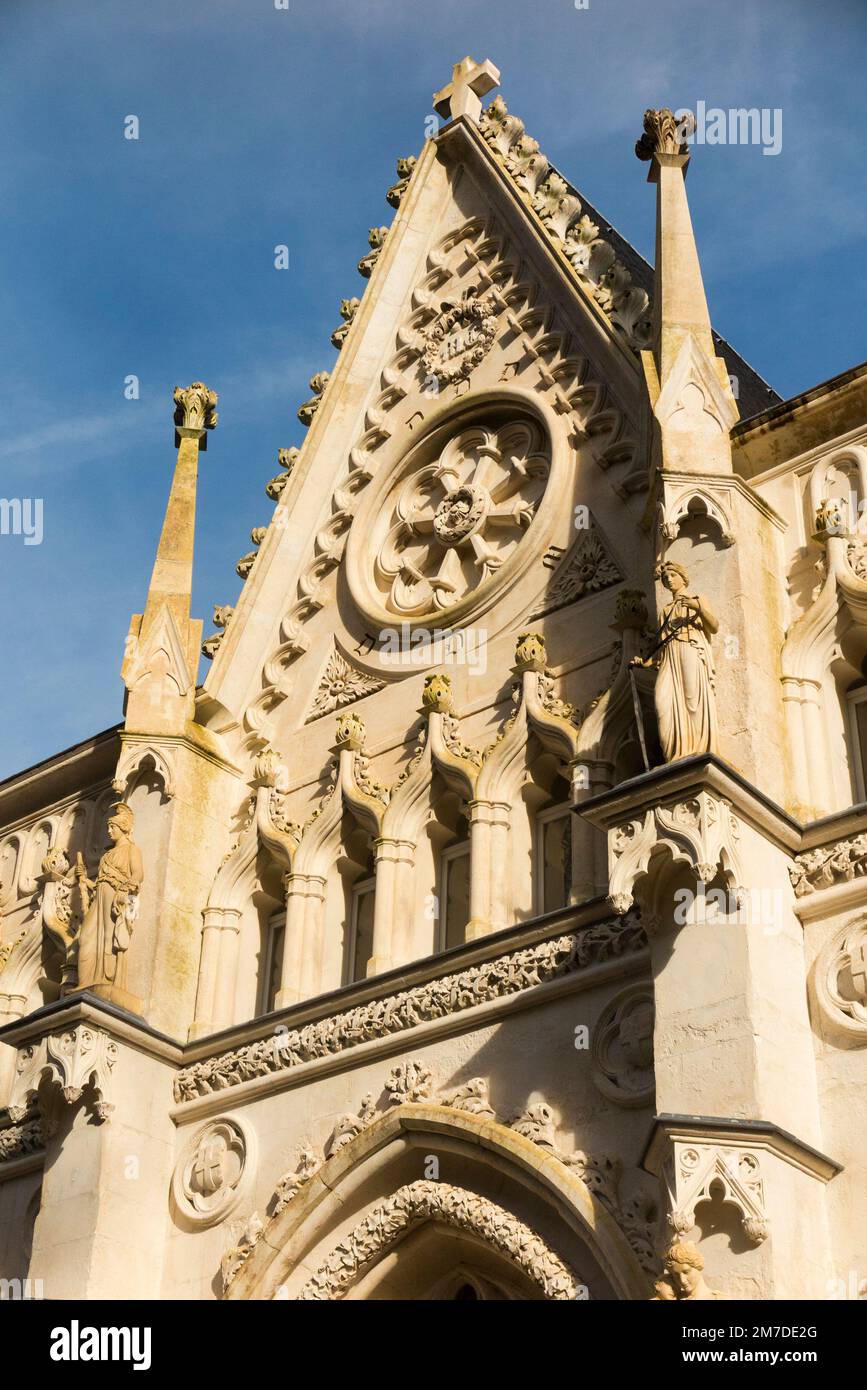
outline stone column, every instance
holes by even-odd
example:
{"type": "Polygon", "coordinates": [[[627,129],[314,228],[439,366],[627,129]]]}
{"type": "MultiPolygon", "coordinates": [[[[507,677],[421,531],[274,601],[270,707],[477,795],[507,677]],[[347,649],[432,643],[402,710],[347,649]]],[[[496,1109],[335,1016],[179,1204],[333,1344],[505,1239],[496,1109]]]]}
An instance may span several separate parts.
{"type": "Polygon", "coordinates": [[[400,838],[382,836],[375,843],[376,865],[376,882],[374,905],[373,952],[366,968],[367,977],[380,974],[413,958],[411,939],[415,912],[414,875],[416,845],[414,841],[400,838]]]}

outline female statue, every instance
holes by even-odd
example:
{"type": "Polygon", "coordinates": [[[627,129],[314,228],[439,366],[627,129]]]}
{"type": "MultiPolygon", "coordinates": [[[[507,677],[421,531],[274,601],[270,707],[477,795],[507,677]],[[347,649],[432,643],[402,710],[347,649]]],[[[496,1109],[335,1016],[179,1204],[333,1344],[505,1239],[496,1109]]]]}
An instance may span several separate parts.
{"type": "MultiPolygon", "coordinates": [[[[680,564],[666,560],[660,567],[659,575],[664,586],[672,595],[672,600],[662,609],[658,647],[658,672],[654,695],[661,747],[667,762],[714,750],[717,743],[717,727],[714,688],[714,670],[710,639],[718,629],[718,621],[704,598],[687,592],[688,573],[680,564]]],[[[649,666],[655,663],[653,657],[643,661],[639,658],[634,663],[649,666]]]]}
{"type": "Polygon", "coordinates": [[[127,803],[117,803],[108,824],[108,832],[113,844],[102,857],[94,887],[95,893],[83,921],[79,937],[78,968],[78,989],[111,986],[125,993],[127,986],[127,958],[132,928],[138,909],[138,891],[143,880],[142,854],[132,840],[133,814],[127,803]]]}

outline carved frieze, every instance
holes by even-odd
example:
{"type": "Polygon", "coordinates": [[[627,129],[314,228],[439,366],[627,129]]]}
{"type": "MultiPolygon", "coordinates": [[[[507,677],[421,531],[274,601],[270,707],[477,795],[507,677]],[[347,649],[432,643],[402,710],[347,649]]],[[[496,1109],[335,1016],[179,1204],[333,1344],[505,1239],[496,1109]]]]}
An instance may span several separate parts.
{"type": "Polygon", "coordinates": [[[849,839],[838,841],[828,846],[810,850],[796,856],[788,871],[797,898],[801,898],[822,889],[863,876],[867,873],[867,833],[862,833],[849,839]]]}
{"type": "Polygon", "coordinates": [[[425,1020],[444,1017],[498,998],[510,996],[611,959],[644,949],[646,937],[638,919],[632,916],[608,921],[499,956],[488,962],[364,1004],[297,1029],[287,1030],[180,1070],[175,1078],[174,1097],[180,1103],[260,1077],[283,1071],[318,1057],[331,1056],[364,1042],[409,1030],[425,1020]]]}

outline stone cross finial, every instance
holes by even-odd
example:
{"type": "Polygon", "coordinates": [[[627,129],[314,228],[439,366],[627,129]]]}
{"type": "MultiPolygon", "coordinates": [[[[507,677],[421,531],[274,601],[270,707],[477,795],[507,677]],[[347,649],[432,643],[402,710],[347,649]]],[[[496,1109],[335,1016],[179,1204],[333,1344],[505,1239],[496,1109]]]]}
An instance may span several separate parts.
{"type": "Polygon", "coordinates": [[[500,72],[488,59],[478,64],[468,55],[453,67],[451,82],[433,97],[433,105],[437,113],[446,119],[454,119],[463,115],[478,123],[481,115],[481,98],[499,85],[500,72]]]}
{"type": "Polygon", "coordinates": [[[216,410],[218,395],[201,382],[195,382],[186,388],[176,387],[173,396],[175,407],[174,422],[176,427],[202,431],[212,429],[216,426],[218,418],[216,410]]]}

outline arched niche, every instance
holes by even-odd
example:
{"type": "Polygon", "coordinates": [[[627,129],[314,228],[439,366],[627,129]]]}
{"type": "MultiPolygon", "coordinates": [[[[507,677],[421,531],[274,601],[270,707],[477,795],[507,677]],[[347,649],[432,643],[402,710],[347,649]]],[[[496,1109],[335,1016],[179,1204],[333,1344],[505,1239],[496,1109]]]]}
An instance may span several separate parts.
{"type": "Polygon", "coordinates": [[[548,1152],[495,1120],[436,1104],[404,1104],[389,1110],[332,1156],[269,1223],[225,1295],[231,1299],[398,1297],[427,1298],[444,1276],[444,1252],[450,1250],[452,1262],[504,1288],[525,1289],[529,1280],[539,1298],[643,1299],[648,1296],[647,1278],[618,1223],[573,1171],[548,1152]],[[432,1158],[441,1162],[439,1179],[424,1179],[432,1158]]]}

